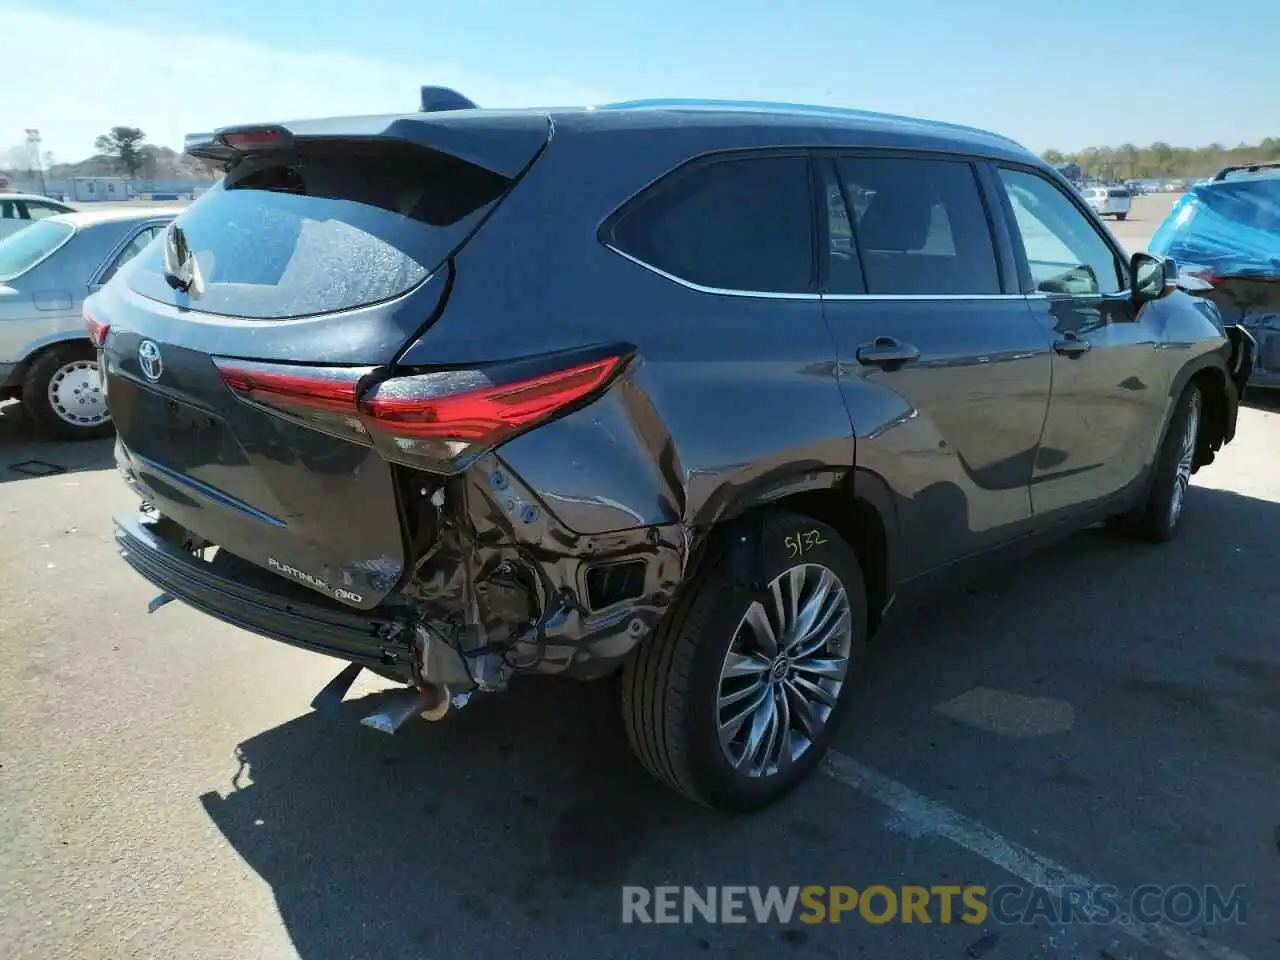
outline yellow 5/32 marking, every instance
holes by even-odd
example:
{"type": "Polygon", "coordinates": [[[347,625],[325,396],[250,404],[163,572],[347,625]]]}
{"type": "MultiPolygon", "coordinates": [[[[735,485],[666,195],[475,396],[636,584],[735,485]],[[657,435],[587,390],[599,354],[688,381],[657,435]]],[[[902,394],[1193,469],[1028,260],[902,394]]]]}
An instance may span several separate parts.
{"type": "Polygon", "coordinates": [[[792,535],[785,537],[784,544],[788,552],[788,558],[793,559],[797,558],[828,542],[816,528],[808,531],[798,531],[792,535]]]}

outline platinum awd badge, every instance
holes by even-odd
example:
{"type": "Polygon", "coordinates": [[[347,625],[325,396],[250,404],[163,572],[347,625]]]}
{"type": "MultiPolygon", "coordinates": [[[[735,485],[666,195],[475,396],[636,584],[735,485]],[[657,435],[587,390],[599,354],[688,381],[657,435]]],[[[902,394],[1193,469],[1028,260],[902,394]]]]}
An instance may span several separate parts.
{"type": "Polygon", "coordinates": [[[282,563],[273,557],[267,557],[267,563],[270,568],[285,575],[345,602],[359,604],[363,598],[361,594],[342,588],[333,588],[326,580],[317,577],[288,564],[282,563]]]}

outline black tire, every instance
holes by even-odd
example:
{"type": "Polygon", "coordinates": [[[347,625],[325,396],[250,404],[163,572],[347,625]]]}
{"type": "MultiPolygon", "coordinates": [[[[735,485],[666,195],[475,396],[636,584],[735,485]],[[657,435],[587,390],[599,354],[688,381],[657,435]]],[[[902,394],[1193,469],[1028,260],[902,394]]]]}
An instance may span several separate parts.
{"type": "Polygon", "coordinates": [[[92,364],[96,375],[97,354],[89,342],[69,342],[51,347],[36,357],[25,373],[22,388],[22,398],[24,409],[40,433],[46,436],[67,440],[88,440],[109,436],[114,428],[109,413],[105,421],[77,424],[59,415],[50,401],[49,392],[50,382],[68,365],[92,364]]]}
{"type": "Polygon", "coordinates": [[[1172,540],[1180,530],[1185,513],[1188,489],[1184,485],[1181,503],[1174,509],[1180,463],[1184,461],[1185,446],[1189,422],[1194,415],[1196,423],[1194,445],[1198,447],[1200,431],[1203,427],[1203,398],[1198,386],[1193,383],[1187,386],[1177,403],[1157,456],[1148,490],[1142,502],[1132,511],[1116,520],[1112,526],[1125,536],[1151,543],[1163,543],[1172,540]]]}
{"type": "Polygon", "coordinates": [[[1118,221],[1124,221],[1128,218],[1126,213],[1117,213],[1115,216],[1118,221]]]}
{"type": "MultiPolygon", "coordinates": [[[[724,543],[710,554],[660,626],[628,662],[622,675],[622,708],[630,742],[639,760],[656,778],[695,801],[714,808],[738,811],[760,808],[780,798],[815,770],[863,681],[860,664],[867,637],[867,603],[863,577],[856,554],[831,526],[801,515],[780,512],[771,515],[763,522],[763,583],[767,585],[797,564],[810,564],[809,575],[820,576],[822,567],[834,575],[847,597],[851,630],[847,671],[820,733],[795,742],[809,744],[787,767],[753,777],[735,769],[720,742],[721,669],[748,610],[754,601],[769,602],[769,589],[753,590],[736,585],[724,543]],[[806,547],[796,559],[788,559],[796,542],[806,547]]],[[[760,673],[761,684],[786,682],[769,680],[771,670],[760,673]]],[[[793,716],[789,705],[782,716],[793,716]]]]}

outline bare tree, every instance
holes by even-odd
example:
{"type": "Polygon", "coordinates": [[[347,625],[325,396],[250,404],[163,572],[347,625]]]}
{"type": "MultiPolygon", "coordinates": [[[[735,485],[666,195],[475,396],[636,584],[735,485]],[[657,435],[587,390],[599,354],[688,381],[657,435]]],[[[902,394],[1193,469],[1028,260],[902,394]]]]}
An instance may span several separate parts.
{"type": "Polygon", "coordinates": [[[142,144],[145,134],[141,129],[127,126],[113,126],[109,133],[99,136],[95,141],[95,148],[104,154],[115,158],[126,173],[131,177],[136,177],[143,164],[142,144]]]}

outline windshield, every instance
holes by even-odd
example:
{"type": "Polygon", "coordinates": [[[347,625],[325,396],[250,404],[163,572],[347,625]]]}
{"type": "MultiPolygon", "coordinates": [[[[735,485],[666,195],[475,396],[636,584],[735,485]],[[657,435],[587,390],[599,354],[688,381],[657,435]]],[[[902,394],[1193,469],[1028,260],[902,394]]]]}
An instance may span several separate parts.
{"type": "Polygon", "coordinates": [[[0,282],[7,282],[18,278],[47,258],[66,242],[75,232],[75,228],[65,222],[54,220],[43,220],[34,223],[18,232],[0,240],[0,282]]]}

